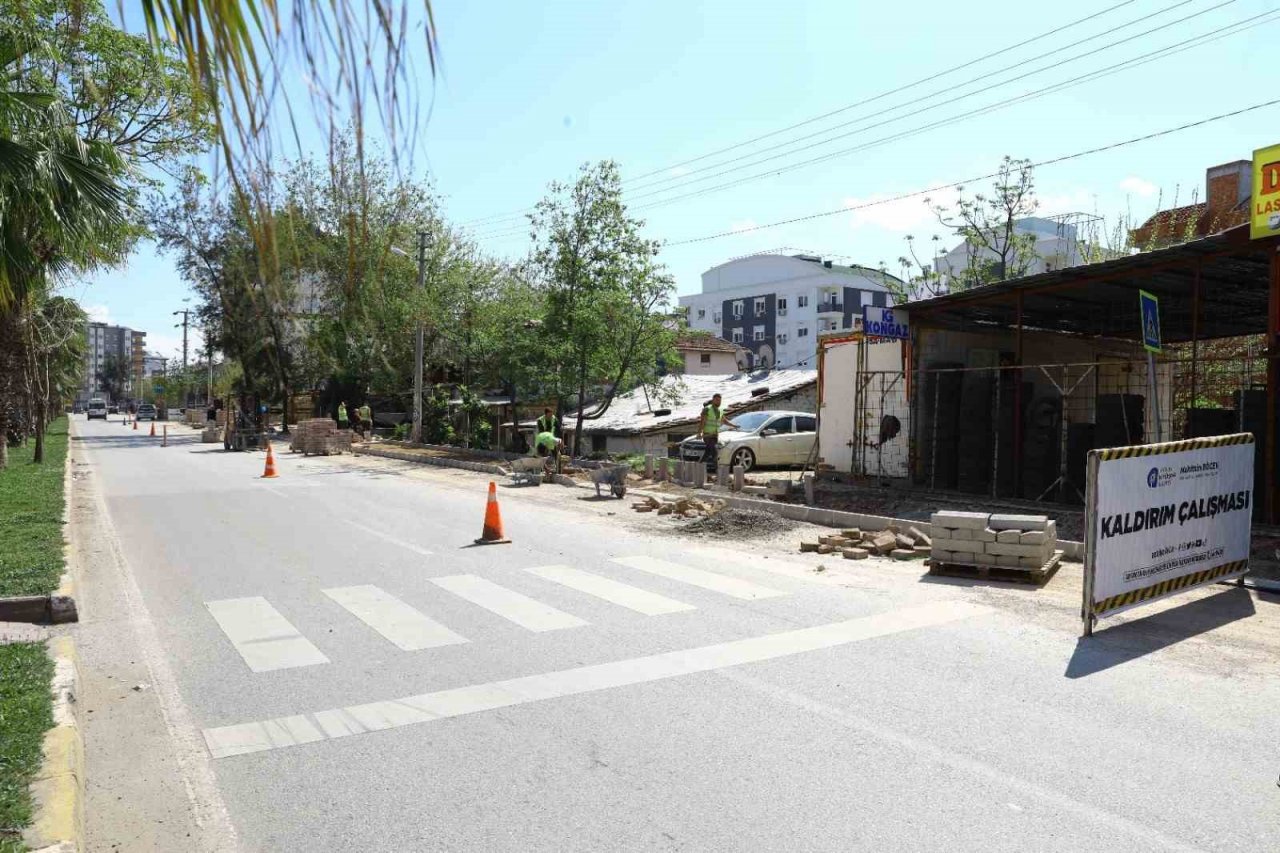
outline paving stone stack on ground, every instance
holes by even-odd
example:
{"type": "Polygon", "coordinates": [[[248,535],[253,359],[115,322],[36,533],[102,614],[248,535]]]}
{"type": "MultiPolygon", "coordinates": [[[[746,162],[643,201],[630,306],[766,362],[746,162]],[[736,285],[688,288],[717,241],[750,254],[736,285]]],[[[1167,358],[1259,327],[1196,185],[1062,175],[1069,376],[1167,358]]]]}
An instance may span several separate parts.
{"type": "Polygon", "coordinates": [[[706,516],[716,513],[724,507],[724,501],[706,501],[696,498],[681,498],[669,501],[663,501],[651,496],[647,496],[631,504],[634,511],[642,513],[654,513],[659,516],[670,515],[686,518],[706,516]]]}
{"type": "Polygon", "coordinates": [[[1057,524],[1043,516],[944,511],[932,514],[932,560],[938,563],[1033,570],[1043,568],[1054,557],[1057,546],[1057,524]]]}
{"type": "Polygon", "coordinates": [[[843,530],[836,534],[818,536],[817,542],[801,542],[800,552],[815,552],[821,554],[839,553],[846,559],[859,560],[872,555],[889,556],[895,559],[904,560],[922,558],[929,556],[930,537],[914,527],[900,528],[896,526],[880,531],[864,531],[853,528],[843,530]]]}
{"type": "Polygon", "coordinates": [[[309,455],[314,454],[326,455],[350,452],[352,443],[352,432],[348,430],[340,430],[335,422],[328,418],[315,418],[301,421],[292,432],[291,450],[309,455]]]}

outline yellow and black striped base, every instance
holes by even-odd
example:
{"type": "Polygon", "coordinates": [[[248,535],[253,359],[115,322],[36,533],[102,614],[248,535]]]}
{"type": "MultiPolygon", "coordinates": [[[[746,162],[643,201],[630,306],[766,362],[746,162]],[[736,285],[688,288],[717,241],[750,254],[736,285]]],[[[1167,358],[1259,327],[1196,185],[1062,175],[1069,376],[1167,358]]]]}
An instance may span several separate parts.
{"type": "Polygon", "coordinates": [[[1225,563],[1217,567],[1170,579],[1139,589],[1111,596],[1093,605],[1093,615],[1098,616],[1146,601],[1162,597],[1167,594],[1203,584],[1246,569],[1248,564],[1247,559],[1225,563]]]}
{"type": "Polygon", "coordinates": [[[1109,448],[1091,451],[1091,455],[1096,454],[1102,461],[1149,456],[1215,447],[1255,443],[1255,438],[1251,432],[1211,437],[1190,439],[1152,444],[1133,446],[1109,448]]]}

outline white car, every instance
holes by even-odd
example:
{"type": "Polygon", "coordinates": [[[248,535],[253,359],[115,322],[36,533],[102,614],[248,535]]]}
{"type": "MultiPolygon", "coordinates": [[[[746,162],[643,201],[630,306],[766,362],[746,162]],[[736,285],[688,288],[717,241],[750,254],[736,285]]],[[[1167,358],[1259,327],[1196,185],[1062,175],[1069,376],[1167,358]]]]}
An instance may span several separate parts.
{"type": "MultiPolygon", "coordinates": [[[[727,416],[739,429],[722,428],[719,437],[717,465],[741,466],[746,470],[761,466],[783,466],[802,465],[811,460],[817,440],[816,417],[810,413],[790,411],[756,411],[727,416]]],[[[680,446],[680,457],[685,460],[699,460],[704,457],[705,442],[695,435],[684,440],[680,446]]]]}
{"type": "Polygon", "coordinates": [[[91,399],[88,403],[86,411],[88,419],[100,418],[107,421],[108,410],[107,403],[102,399],[91,399]]]}

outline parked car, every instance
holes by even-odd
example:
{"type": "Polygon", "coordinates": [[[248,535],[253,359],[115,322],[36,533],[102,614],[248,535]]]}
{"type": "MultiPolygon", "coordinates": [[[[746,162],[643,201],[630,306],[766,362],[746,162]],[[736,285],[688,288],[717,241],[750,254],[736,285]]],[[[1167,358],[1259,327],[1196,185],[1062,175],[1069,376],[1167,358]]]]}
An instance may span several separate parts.
{"type": "Polygon", "coordinates": [[[135,416],[136,420],[157,420],[157,411],[155,406],[150,403],[142,403],[137,406],[137,411],[135,416]]]}
{"type": "MultiPolygon", "coordinates": [[[[810,413],[790,411],[758,411],[727,416],[739,429],[721,429],[717,465],[742,466],[746,471],[756,467],[802,465],[811,458],[817,440],[816,417],[810,413]]],[[[695,435],[680,442],[679,457],[686,460],[701,460],[705,452],[705,442],[695,435]]]]}
{"type": "Polygon", "coordinates": [[[117,403],[113,402],[108,404],[108,414],[119,414],[119,407],[117,403]]]}
{"type": "Polygon", "coordinates": [[[108,412],[107,403],[101,399],[92,399],[88,402],[86,411],[88,419],[100,418],[106,421],[108,412]]]}

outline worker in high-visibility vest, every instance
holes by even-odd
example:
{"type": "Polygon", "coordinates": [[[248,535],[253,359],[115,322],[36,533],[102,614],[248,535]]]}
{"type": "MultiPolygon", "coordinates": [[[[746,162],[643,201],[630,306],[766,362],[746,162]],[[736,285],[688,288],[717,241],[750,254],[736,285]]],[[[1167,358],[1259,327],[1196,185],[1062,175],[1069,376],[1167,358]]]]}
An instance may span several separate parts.
{"type": "Polygon", "coordinates": [[[363,435],[367,437],[371,436],[373,426],[371,408],[367,402],[358,408],[357,412],[360,423],[360,428],[363,435]]]}
{"type": "Polygon", "coordinates": [[[544,408],[544,414],[536,420],[536,433],[540,434],[545,432],[554,435],[557,431],[557,420],[551,408],[544,408]]]}
{"type": "Polygon", "coordinates": [[[715,473],[718,466],[718,449],[719,433],[722,426],[738,429],[737,425],[723,414],[721,394],[716,393],[704,407],[700,421],[698,435],[704,440],[704,453],[703,460],[707,467],[709,472],[715,473]]]}

